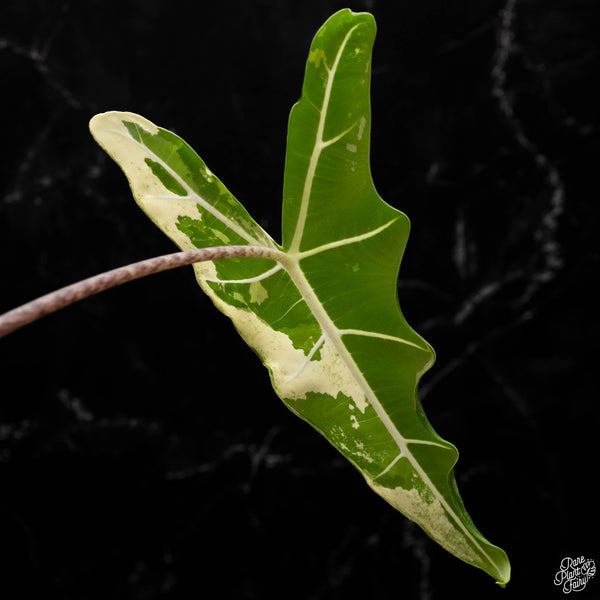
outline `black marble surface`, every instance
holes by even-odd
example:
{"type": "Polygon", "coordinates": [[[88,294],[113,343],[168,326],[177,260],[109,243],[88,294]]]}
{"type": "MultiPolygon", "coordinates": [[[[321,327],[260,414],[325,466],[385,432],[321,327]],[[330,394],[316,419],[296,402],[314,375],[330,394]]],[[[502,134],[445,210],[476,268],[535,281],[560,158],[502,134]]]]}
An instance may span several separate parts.
{"type": "MultiPolygon", "coordinates": [[[[411,217],[413,229],[398,281],[401,304],[409,322],[437,349],[438,361],[422,381],[423,406],[437,431],[461,450],[456,475],[466,506],[481,532],[510,553],[514,578],[504,591],[486,575],[447,554],[368,489],[359,475],[315,432],[288,412],[271,390],[266,371],[197,287],[190,269],[154,276],[78,304],[0,341],[0,599],[138,600],[204,598],[316,600],[564,597],[552,580],[563,556],[584,556],[600,562],[598,515],[598,323],[599,75],[600,4],[595,0],[466,0],[462,2],[361,0],[350,8],[374,12],[379,30],[374,53],[372,171],[381,196],[411,217]]],[[[132,110],[182,135],[259,221],[278,239],[287,114],[300,92],[304,63],[313,33],[341,2],[126,0],[4,0],[0,5],[1,158],[0,197],[0,310],[6,310],[57,287],[111,268],[173,250],[169,241],[137,210],[121,172],[91,139],[86,126],[91,115],[109,109],[132,110]]],[[[600,574],[577,597],[600,599],[600,574]]]]}

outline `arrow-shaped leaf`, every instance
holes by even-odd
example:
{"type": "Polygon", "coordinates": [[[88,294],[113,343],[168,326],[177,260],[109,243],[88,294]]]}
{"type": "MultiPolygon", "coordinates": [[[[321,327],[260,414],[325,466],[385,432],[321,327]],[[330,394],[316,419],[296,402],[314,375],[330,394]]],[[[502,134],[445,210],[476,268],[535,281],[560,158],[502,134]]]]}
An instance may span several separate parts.
{"type": "Polygon", "coordinates": [[[198,282],[220,310],[231,318],[243,338],[258,354],[269,371],[274,389],[288,407],[322,433],[361,472],[370,486],[454,555],[485,570],[502,584],[509,580],[510,568],[505,552],[488,542],[474,526],[466,512],[456,486],[453,471],[458,455],[456,448],[437,435],[425,417],[416,393],[419,378],[434,362],[434,352],[428,344],[408,326],[400,310],[396,290],[397,274],[409,231],[408,217],[382,201],[373,186],[369,163],[370,125],[370,66],[375,27],[372,15],[344,10],[333,15],[316,34],[308,58],[302,96],[290,115],[284,185],[282,246],[276,245],[185,142],[134,113],[111,112],[95,116],[90,125],[94,136],[126,173],[138,204],[181,249],[233,244],[271,248],[275,259],[237,258],[195,265],[198,282]]]}

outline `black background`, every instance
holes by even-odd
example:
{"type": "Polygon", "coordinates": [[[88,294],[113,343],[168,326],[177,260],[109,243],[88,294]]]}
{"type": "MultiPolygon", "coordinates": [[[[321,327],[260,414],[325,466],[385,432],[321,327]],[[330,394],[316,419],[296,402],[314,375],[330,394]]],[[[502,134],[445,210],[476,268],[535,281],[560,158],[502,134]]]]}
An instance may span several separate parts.
{"type": "MultiPolygon", "coordinates": [[[[373,70],[372,171],[380,195],[411,218],[413,229],[398,281],[400,301],[409,323],[437,349],[438,361],[422,380],[423,405],[436,430],[462,453],[455,472],[464,501],[478,528],[512,557],[513,581],[502,591],[488,576],[450,556],[367,488],[359,475],[322,438],[288,412],[273,393],[263,366],[197,287],[190,268],[148,278],[75,305],[0,341],[0,598],[137,599],[197,598],[271,599],[406,598],[415,599],[564,597],[552,580],[563,556],[600,557],[596,480],[599,466],[597,375],[597,230],[600,154],[598,113],[600,5],[596,0],[466,0],[462,2],[357,0],[350,9],[372,11],[378,24],[373,70]]],[[[280,201],[288,110],[298,97],[311,37],[330,14],[346,5],[337,2],[129,0],[113,1],[4,0],[0,5],[1,158],[0,199],[0,311],[83,277],[175,249],[136,207],[120,171],[94,143],[86,126],[91,115],[106,110],[132,110],[182,135],[274,238],[279,239],[280,201]]],[[[600,598],[600,575],[577,597],[600,598]]]]}

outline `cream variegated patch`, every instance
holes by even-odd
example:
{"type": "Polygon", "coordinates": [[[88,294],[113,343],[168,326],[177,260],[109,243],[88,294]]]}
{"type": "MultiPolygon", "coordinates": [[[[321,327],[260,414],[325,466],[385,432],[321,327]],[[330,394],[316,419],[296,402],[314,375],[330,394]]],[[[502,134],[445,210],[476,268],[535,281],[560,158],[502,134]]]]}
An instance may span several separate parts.
{"type": "Polygon", "coordinates": [[[326,394],[335,398],[340,393],[353,400],[357,408],[363,413],[368,405],[364,393],[333,345],[329,340],[325,340],[320,349],[320,359],[306,360],[307,356],[301,349],[295,348],[290,337],[284,333],[275,330],[263,321],[253,312],[231,306],[215,295],[208,285],[202,282],[202,287],[221,311],[230,317],[243,338],[261,357],[270,372],[273,386],[280,397],[293,400],[304,399],[309,392],[326,394]]]}
{"type": "MultiPolygon", "coordinates": [[[[476,562],[480,560],[480,556],[467,541],[463,528],[458,526],[455,519],[451,519],[437,496],[434,495],[428,487],[422,484],[411,489],[405,489],[399,486],[391,489],[379,485],[367,476],[366,481],[371,488],[394,507],[424,528],[431,537],[452,552],[458,557],[468,562],[476,562]]],[[[472,534],[468,533],[468,537],[474,542],[472,534]]]]}
{"type": "Polygon", "coordinates": [[[245,211],[198,157],[173,134],[132,113],[104,113],[91,120],[92,133],[126,173],[139,205],[183,251],[202,245],[242,243],[276,251],[268,260],[277,261],[256,274],[258,262],[247,268],[218,269],[235,275],[236,279],[220,280],[214,262],[194,264],[197,280],[219,310],[230,317],[244,340],[256,351],[268,369],[274,389],[286,404],[325,435],[363,474],[373,490],[419,525],[434,539],[463,560],[484,568],[503,582],[509,579],[510,567],[504,554],[481,537],[466,515],[451,478],[440,477],[440,469],[456,456],[456,449],[437,441],[423,417],[423,436],[405,418],[407,410],[418,404],[414,392],[420,376],[433,363],[433,350],[384,302],[381,315],[368,316],[365,302],[365,324],[359,319],[363,300],[350,306],[348,293],[373,293],[377,282],[368,280],[369,263],[388,289],[382,293],[395,293],[398,263],[382,261],[383,252],[401,251],[409,228],[405,217],[378,198],[368,170],[370,49],[375,31],[371,17],[344,10],[331,17],[311,47],[303,96],[290,116],[289,149],[284,182],[283,240],[281,249],[245,211]],[[406,367],[415,371],[396,380],[380,374],[379,357],[388,352],[392,344],[402,344],[407,351],[406,367]],[[370,226],[348,226],[338,237],[335,222],[343,216],[327,207],[329,199],[337,193],[358,225],[364,219],[370,226]],[[335,292],[335,257],[344,271],[339,297],[335,292]],[[428,444],[427,461],[422,465],[419,454],[411,452],[413,444],[428,444]],[[182,216],[196,221],[194,233],[183,233],[182,216]],[[363,249],[366,259],[356,262],[356,251],[363,249]],[[199,175],[210,185],[197,185],[199,175]],[[399,406],[392,395],[400,390],[399,406]],[[290,280],[277,276],[284,269],[290,280]],[[415,349],[424,354],[413,360],[415,349]],[[349,278],[358,272],[354,284],[349,278]],[[123,122],[135,123],[141,130],[123,122]]]}

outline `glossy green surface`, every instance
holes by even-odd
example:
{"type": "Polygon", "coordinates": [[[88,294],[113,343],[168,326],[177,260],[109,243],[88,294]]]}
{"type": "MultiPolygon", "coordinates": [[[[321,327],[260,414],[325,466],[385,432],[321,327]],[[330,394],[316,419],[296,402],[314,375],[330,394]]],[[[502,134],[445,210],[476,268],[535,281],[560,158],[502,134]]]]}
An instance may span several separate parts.
{"type": "Polygon", "coordinates": [[[220,310],[231,318],[239,332],[268,368],[274,389],[287,406],[323,434],[362,474],[375,491],[420,526],[451,553],[484,570],[502,584],[510,578],[510,567],[505,552],[488,542],[473,525],[464,508],[454,481],[453,467],[459,455],[454,447],[436,434],[423,413],[417,394],[418,379],[434,362],[434,352],[428,344],[408,326],[399,308],[396,287],[398,271],[410,228],[407,217],[384,202],[374,189],[369,166],[371,52],[376,30],[372,15],[342,10],[331,17],[317,33],[310,48],[301,100],[291,109],[284,181],[282,245],[270,238],[183,140],[133,113],[104,113],[91,120],[91,133],[125,171],[137,202],[153,221],[183,249],[232,244],[264,246],[286,251],[280,262],[245,257],[195,265],[198,282],[220,310]]]}

